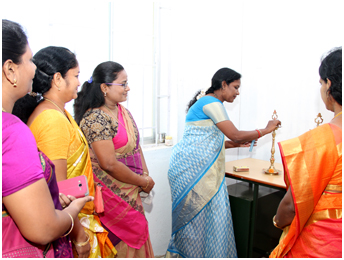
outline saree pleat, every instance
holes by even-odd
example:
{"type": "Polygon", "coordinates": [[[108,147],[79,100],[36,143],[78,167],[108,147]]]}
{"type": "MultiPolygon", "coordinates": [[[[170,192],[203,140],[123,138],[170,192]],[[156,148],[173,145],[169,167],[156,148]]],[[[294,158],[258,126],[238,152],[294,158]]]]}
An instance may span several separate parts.
{"type": "Polygon", "coordinates": [[[285,180],[288,188],[291,188],[295,209],[295,217],[290,226],[286,227],[283,232],[279,244],[270,255],[270,257],[342,257],[342,252],[341,240],[342,234],[342,198],[341,189],[336,193],[326,193],[327,187],[341,187],[342,181],[341,162],[342,158],[341,149],[341,129],[340,129],[329,124],[325,124],[304,134],[299,137],[279,143],[283,164],[285,171],[285,180]]]}

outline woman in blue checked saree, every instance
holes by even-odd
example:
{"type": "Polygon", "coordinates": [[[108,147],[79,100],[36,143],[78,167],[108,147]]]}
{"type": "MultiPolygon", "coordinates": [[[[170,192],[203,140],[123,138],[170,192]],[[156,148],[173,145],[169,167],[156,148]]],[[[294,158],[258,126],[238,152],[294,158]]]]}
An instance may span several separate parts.
{"type": "Polygon", "coordinates": [[[239,92],[241,74],[227,68],[223,68],[216,72],[212,79],[212,85],[208,90],[198,92],[193,100],[189,104],[184,133],[182,140],[174,147],[170,161],[168,176],[171,188],[172,200],[172,236],[167,250],[166,257],[208,258],[219,257],[229,258],[237,256],[232,220],[225,178],[225,148],[248,147],[247,143],[273,131],[281,122],[277,120],[271,120],[265,129],[259,129],[251,131],[239,131],[229,119],[223,104],[224,101],[233,102],[239,92]],[[230,140],[224,141],[225,134],[230,140]]]}

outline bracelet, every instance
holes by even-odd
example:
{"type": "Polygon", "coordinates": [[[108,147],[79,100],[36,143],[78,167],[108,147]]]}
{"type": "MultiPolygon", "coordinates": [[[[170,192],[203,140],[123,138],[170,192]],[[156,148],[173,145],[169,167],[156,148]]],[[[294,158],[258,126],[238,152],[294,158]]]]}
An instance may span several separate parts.
{"type": "Polygon", "coordinates": [[[69,231],[67,233],[60,237],[65,237],[70,234],[73,229],[74,225],[74,220],[72,216],[68,213],[66,212],[70,217],[72,221],[71,227],[69,231]]]}
{"type": "Polygon", "coordinates": [[[275,215],[272,220],[273,222],[273,224],[275,227],[283,230],[283,228],[279,227],[276,222],[275,219],[276,215],[275,215]]]}
{"type": "Polygon", "coordinates": [[[263,135],[260,129],[256,129],[259,131],[260,135],[260,137],[263,137],[263,135]]]}
{"type": "Polygon", "coordinates": [[[149,179],[146,177],[145,179],[147,180],[147,184],[145,188],[142,187],[143,190],[147,189],[149,185],[149,179]]]}
{"type": "Polygon", "coordinates": [[[262,137],[263,135],[261,131],[262,130],[257,129],[256,130],[258,133],[258,138],[262,137]]]}
{"type": "Polygon", "coordinates": [[[258,138],[262,137],[261,136],[261,133],[257,128],[256,130],[258,133],[258,138]]]}
{"type": "Polygon", "coordinates": [[[87,240],[84,242],[75,242],[77,241],[73,240],[73,243],[75,246],[82,247],[89,243],[90,237],[88,233],[86,231],[85,233],[87,237],[87,240]]]}
{"type": "Polygon", "coordinates": [[[143,172],[144,175],[148,176],[150,175],[146,172],[143,172]]]}

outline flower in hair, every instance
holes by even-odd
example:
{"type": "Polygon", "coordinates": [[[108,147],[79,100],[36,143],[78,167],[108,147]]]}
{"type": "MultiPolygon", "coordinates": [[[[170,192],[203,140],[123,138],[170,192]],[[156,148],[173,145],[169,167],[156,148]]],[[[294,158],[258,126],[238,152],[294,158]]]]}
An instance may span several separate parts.
{"type": "Polygon", "coordinates": [[[31,91],[33,92],[29,92],[28,94],[33,97],[37,99],[36,100],[38,103],[42,98],[42,94],[37,92],[38,93],[31,91]]]}
{"type": "Polygon", "coordinates": [[[92,75],[88,81],[88,83],[92,83],[93,81],[92,75]]]}
{"type": "Polygon", "coordinates": [[[201,98],[205,96],[206,92],[208,89],[205,89],[201,90],[200,94],[197,95],[196,99],[199,100],[201,98]]]}

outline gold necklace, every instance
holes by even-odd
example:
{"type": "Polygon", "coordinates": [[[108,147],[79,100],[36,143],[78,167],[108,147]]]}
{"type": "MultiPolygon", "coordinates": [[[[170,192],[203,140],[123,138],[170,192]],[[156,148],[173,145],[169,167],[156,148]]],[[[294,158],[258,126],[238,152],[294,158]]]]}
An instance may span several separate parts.
{"type": "Polygon", "coordinates": [[[124,128],[125,130],[125,127],[115,115],[111,110],[105,103],[104,105],[110,112],[113,116],[116,121],[117,119],[117,123],[120,123],[124,128]]]}
{"type": "Polygon", "coordinates": [[[6,111],[2,106],[2,112],[6,112],[6,111]]]}
{"type": "Polygon", "coordinates": [[[50,102],[58,108],[60,112],[66,116],[67,118],[68,120],[68,118],[65,112],[61,110],[61,109],[56,103],[49,99],[45,97],[44,96],[44,100],[46,100],[50,102]]]}
{"type": "Polygon", "coordinates": [[[332,120],[338,116],[342,114],[342,111],[340,112],[335,116],[334,117],[332,120]]]}

